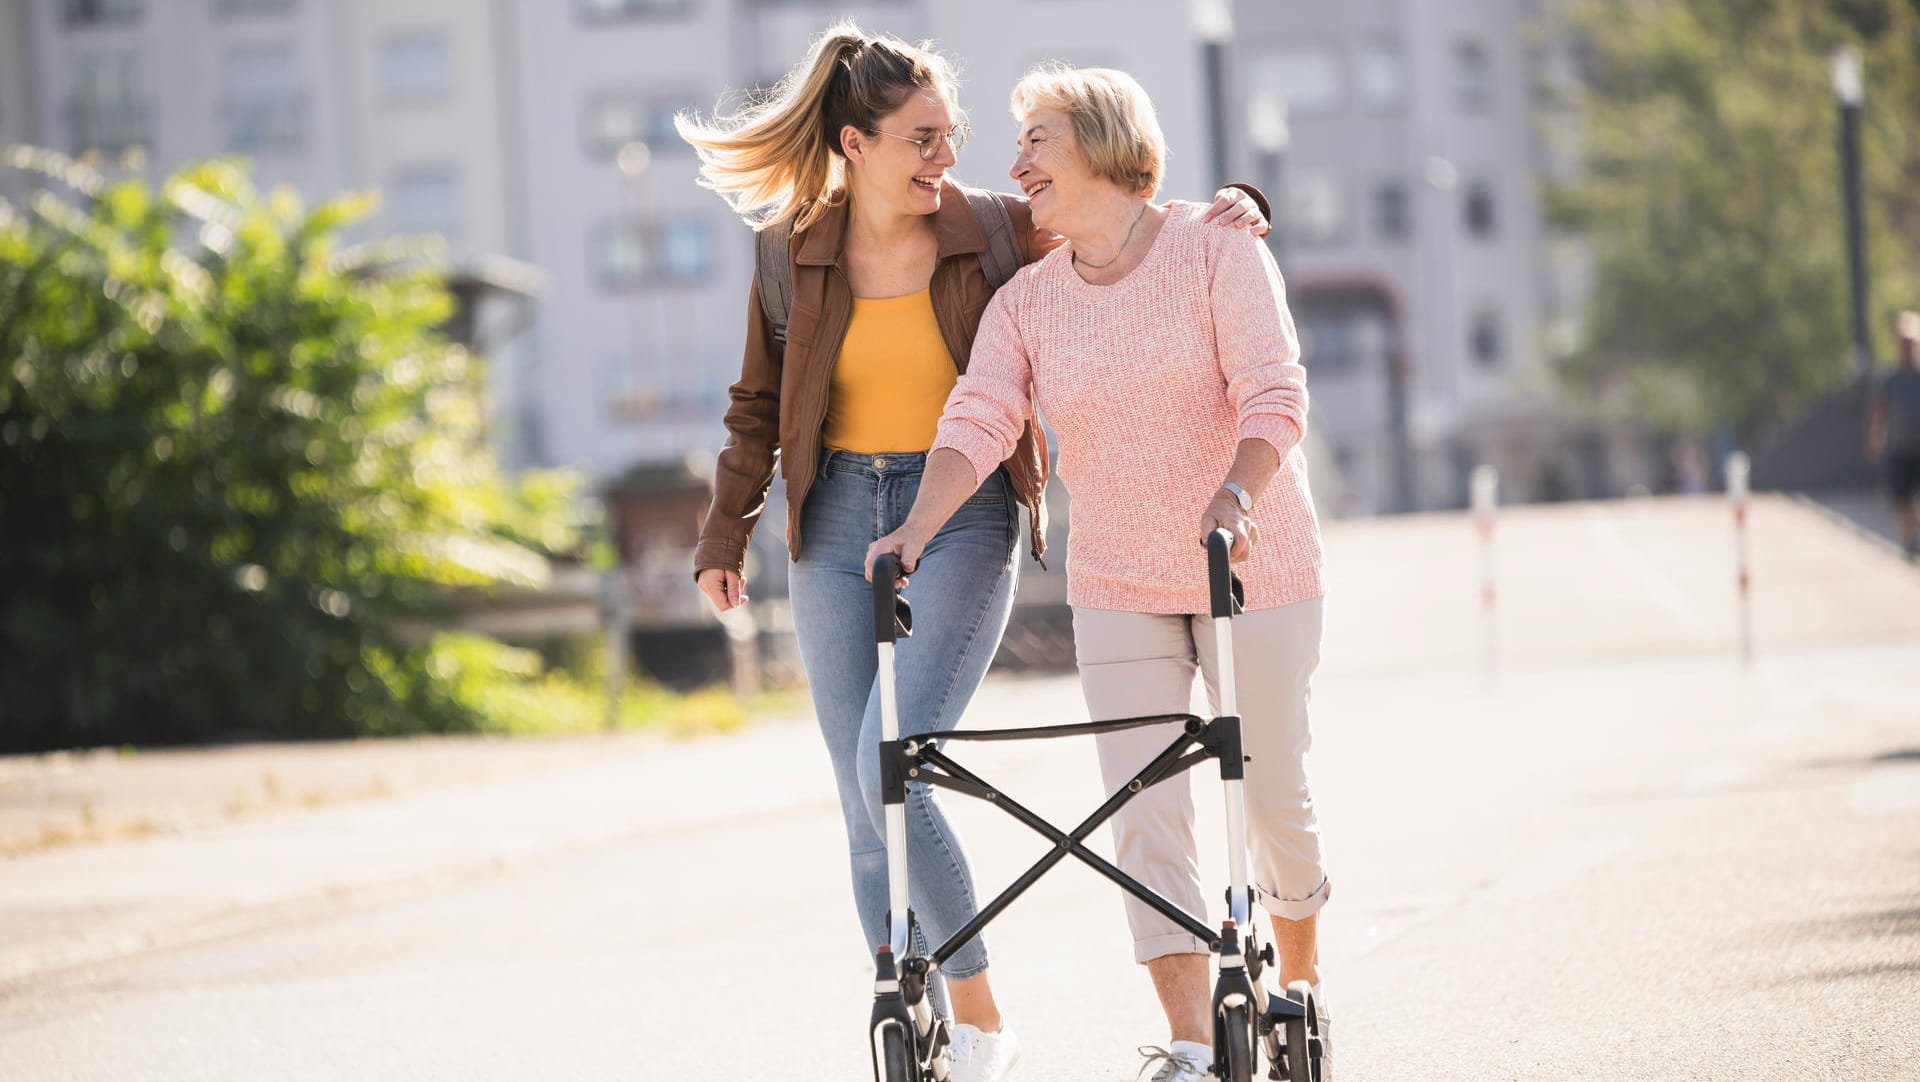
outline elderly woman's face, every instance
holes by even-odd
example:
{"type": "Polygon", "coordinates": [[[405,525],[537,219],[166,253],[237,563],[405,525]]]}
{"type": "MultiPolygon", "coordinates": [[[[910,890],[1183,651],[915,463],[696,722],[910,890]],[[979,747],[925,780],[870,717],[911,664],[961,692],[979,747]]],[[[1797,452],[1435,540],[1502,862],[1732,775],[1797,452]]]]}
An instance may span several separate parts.
{"type": "Polygon", "coordinates": [[[1050,108],[1038,108],[1021,117],[1016,159],[1009,172],[1029,199],[1036,224],[1052,228],[1066,210],[1076,205],[1092,184],[1110,183],[1092,173],[1075,137],[1071,121],[1066,113],[1050,108]]]}

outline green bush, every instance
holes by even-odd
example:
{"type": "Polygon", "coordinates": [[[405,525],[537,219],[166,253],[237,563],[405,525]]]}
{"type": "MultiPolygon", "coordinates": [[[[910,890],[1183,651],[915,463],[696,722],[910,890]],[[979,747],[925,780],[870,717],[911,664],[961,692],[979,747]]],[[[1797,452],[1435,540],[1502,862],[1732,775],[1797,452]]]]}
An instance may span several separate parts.
{"type": "MultiPolygon", "coordinates": [[[[425,664],[432,695],[444,697],[446,707],[469,715],[478,731],[503,735],[560,736],[602,732],[609,729],[604,667],[595,660],[576,673],[557,667],[549,668],[537,652],[469,634],[447,633],[434,636],[425,664]]],[[[707,690],[681,696],[650,682],[631,681],[623,688],[614,729],[660,727],[680,735],[698,735],[737,729],[748,722],[748,709],[726,691],[707,690]]]]}
{"type": "Polygon", "coordinates": [[[0,750],[249,737],[314,737],[511,727],[516,695],[542,687],[544,676],[503,646],[430,637],[451,591],[543,583],[549,554],[579,550],[577,482],[561,473],[505,482],[485,450],[480,361],[437,333],[452,307],[439,275],[408,245],[346,246],[340,234],[372,206],[360,196],[305,209],[290,192],[258,193],[234,162],[192,166],[155,187],[141,178],[110,179],[49,152],[12,148],[6,164],[35,173],[40,189],[27,208],[0,203],[0,703],[0,750]]]}

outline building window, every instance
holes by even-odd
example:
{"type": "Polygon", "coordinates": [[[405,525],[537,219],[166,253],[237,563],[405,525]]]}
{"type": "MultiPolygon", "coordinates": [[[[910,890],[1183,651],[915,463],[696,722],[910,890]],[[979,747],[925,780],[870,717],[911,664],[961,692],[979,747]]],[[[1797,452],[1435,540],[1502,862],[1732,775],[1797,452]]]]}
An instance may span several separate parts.
{"type": "Polygon", "coordinates": [[[87,27],[128,23],[138,19],[144,6],[142,0],[62,0],[62,12],[65,25],[69,27],[87,27]]]}
{"type": "Polygon", "coordinates": [[[664,401],[659,390],[642,377],[637,359],[624,353],[607,357],[602,373],[601,398],[610,421],[623,424],[643,421],[659,414],[664,401]]]}
{"type": "Polygon", "coordinates": [[[1496,367],[1502,360],[1504,344],[1501,318],[1497,309],[1485,308],[1476,313],[1473,319],[1469,337],[1470,354],[1477,365],[1484,368],[1496,367]]]}
{"type": "Polygon", "coordinates": [[[1402,54],[1398,44],[1387,40],[1375,40],[1363,44],[1354,55],[1354,76],[1356,93],[1362,103],[1372,108],[1393,108],[1402,104],[1406,95],[1405,72],[1402,54]]]}
{"type": "Polygon", "coordinates": [[[71,147],[77,153],[93,150],[115,154],[148,143],[148,108],[139,93],[137,59],[132,53],[82,54],[74,56],[72,90],[66,105],[71,147]]]}
{"type": "Polygon", "coordinates": [[[1380,182],[1374,189],[1373,206],[1376,232],[1384,239],[1392,241],[1403,241],[1411,234],[1411,209],[1409,188],[1404,181],[1394,179],[1380,182]]]}
{"type": "Polygon", "coordinates": [[[634,142],[645,142],[654,153],[688,148],[673,126],[674,113],[688,104],[685,98],[666,98],[610,93],[597,96],[588,103],[582,119],[582,139],[587,151],[597,158],[610,159],[623,147],[634,142]]]}
{"type": "Polygon", "coordinates": [[[463,192],[459,173],[451,166],[425,166],[396,172],[390,180],[386,192],[387,223],[392,232],[407,235],[435,235],[455,242],[461,236],[464,221],[463,192]]]}
{"type": "Polygon", "coordinates": [[[240,18],[254,16],[284,14],[292,11],[295,6],[295,0],[214,0],[214,10],[216,15],[223,18],[240,18]]]}
{"type": "Polygon", "coordinates": [[[582,20],[592,23],[614,23],[643,18],[685,15],[690,6],[689,0],[576,0],[576,8],[582,20]]]}
{"type": "Polygon", "coordinates": [[[453,60],[451,47],[446,34],[438,31],[404,33],[390,38],[382,46],[380,58],[380,76],[383,89],[389,100],[400,102],[438,101],[450,94],[453,82],[453,60]]]}
{"type": "Polygon", "coordinates": [[[226,148],[233,152],[247,153],[299,147],[305,139],[305,98],[298,78],[295,51],[291,45],[245,47],[232,50],[226,56],[223,71],[222,116],[226,132],[226,148]]]}
{"type": "Polygon", "coordinates": [[[1454,46],[1455,95],[1458,106],[1468,112],[1483,112],[1492,109],[1494,97],[1492,63],[1490,55],[1484,45],[1476,41],[1459,41],[1454,46]]]}
{"type": "Polygon", "coordinates": [[[1290,177],[1282,189],[1279,210],[1285,243],[1289,245],[1312,246],[1333,244],[1344,238],[1348,226],[1345,190],[1335,179],[1327,175],[1307,173],[1290,177]]]}
{"type": "Polygon", "coordinates": [[[1497,224],[1494,193],[1491,185],[1485,180],[1475,180],[1468,185],[1464,205],[1466,226],[1470,234],[1477,238],[1489,238],[1494,234],[1497,224]]]}
{"type": "Polygon", "coordinates": [[[1251,85],[1255,93],[1275,94],[1283,99],[1289,112],[1298,115],[1336,110],[1343,104],[1343,90],[1338,58],[1332,51],[1324,49],[1296,48],[1268,51],[1257,54],[1251,60],[1251,85]]]}
{"type": "Polygon", "coordinates": [[[626,221],[607,225],[594,232],[590,242],[591,267],[602,288],[611,290],[702,285],[714,271],[716,244],[710,223],[700,219],[684,218],[648,221],[626,221]]]}

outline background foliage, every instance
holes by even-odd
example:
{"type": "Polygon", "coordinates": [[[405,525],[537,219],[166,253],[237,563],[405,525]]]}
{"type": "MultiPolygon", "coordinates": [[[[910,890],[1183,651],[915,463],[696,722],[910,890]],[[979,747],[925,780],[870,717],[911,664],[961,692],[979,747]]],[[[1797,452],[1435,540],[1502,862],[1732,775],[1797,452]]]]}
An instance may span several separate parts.
{"type": "Polygon", "coordinates": [[[1831,53],[1845,42],[1860,48],[1867,72],[1863,136],[1873,327],[1877,357],[1890,356],[1890,313],[1920,303],[1920,5],[1914,0],[1579,0],[1573,16],[1584,47],[1583,142],[1587,179],[1553,194],[1556,218],[1592,240],[1598,285],[1584,352],[1573,368],[1586,387],[1664,425],[1763,436],[1852,375],[1837,106],[1829,75],[1831,53]]]}
{"type": "Polygon", "coordinates": [[[533,655],[482,638],[431,634],[452,591],[542,584],[550,555],[580,548],[577,482],[562,473],[537,473],[508,484],[484,449],[481,363],[435,331],[452,309],[437,276],[404,245],[350,247],[341,236],[371,205],[363,196],[306,208],[289,192],[259,193],[234,162],[193,166],[155,186],[141,178],[111,179],[53,154],[14,148],[8,164],[36,172],[43,184],[28,208],[0,204],[0,750],[256,736],[297,737],[530,727],[543,712],[581,698],[533,655]]]}

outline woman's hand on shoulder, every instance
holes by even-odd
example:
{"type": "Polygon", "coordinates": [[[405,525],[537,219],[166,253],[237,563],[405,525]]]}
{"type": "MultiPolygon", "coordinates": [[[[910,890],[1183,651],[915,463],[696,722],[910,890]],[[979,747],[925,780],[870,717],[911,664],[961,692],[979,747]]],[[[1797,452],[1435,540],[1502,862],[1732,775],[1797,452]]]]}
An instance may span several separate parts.
{"type": "Polygon", "coordinates": [[[737,572],[721,568],[707,568],[697,572],[696,585],[709,599],[717,612],[725,612],[745,604],[748,599],[745,589],[746,583],[744,576],[737,572]]]}
{"type": "Polygon", "coordinates": [[[1200,533],[1200,543],[1204,546],[1207,540],[1216,530],[1225,529],[1233,536],[1233,543],[1230,552],[1230,562],[1239,563],[1248,560],[1259,539],[1258,525],[1241,507],[1232,495],[1222,489],[1216,491],[1203,514],[1200,533]]]}
{"type": "Polygon", "coordinates": [[[1239,188],[1223,187],[1217,192],[1214,200],[1202,218],[1202,222],[1215,222],[1223,226],[1250,229],[1255,237],[1265,237],[1271,229],[1258,204],[1249,193],[1239,188]]]}

